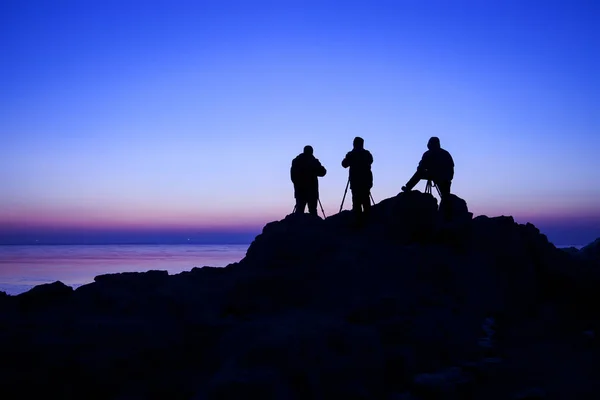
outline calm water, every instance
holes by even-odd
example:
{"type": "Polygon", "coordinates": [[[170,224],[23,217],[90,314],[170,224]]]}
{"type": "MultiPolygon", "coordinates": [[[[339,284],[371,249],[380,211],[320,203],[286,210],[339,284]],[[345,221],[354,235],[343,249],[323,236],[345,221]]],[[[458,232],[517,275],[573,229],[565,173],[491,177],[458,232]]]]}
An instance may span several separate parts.
{"type": "Polygon", "coordinates": [[[73,287],[92,282],[95,276],[108,273],[131,272],[144,272],[150,270],[165,270],[172,274],[188,271],[195,267],[209,266],[220,267],[239,261],[244,257],[249,245],[45,245],[41,246],[0,246],[0,290],[12,295],[21,293],[36,285],[53,282],[58,280],[73,287]]]}

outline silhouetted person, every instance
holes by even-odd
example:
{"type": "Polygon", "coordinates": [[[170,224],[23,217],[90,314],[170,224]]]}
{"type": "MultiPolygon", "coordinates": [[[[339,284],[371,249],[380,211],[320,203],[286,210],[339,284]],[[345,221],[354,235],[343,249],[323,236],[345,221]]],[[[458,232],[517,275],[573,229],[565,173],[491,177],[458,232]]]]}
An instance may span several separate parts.
{"type": "Polygon", "coordinates": [[[342,162],[342,166],[349,169],[349,176],[350,186],[352,193],[352,209],[356,216],[358,223],[362,222],[363,212],[365,216],[369,214],[371,205],[370,200],[370,191],[373,185],[373,177],[371,167],[373,160],[372,154],[368,150],[364,149],[364,140],[360,137],[355,137],[353,144],[353,150],[347,153],[342,162]]]}
{"type": "Polygon", "coordinates": [[[427,143],[428,150],[424,153],[415,173],[402,189],[404,191],[409,191],[422,179],[431,180],[439,188],[442,199],[440,203],[445,200],[450,193],[451,184],[454,174],[454,162],[452,157],[449,152],[441,148],[439,137],[431,137],[427,143]]]}
{"type": "Polygon", "coordinates": [[[322,166],[320,162],[313,154],[313,148],[310,146],[305,146],[303,152],[293,159],[290,171],[291,179],[294,185],[296,204],[295,213],[304,213],[304,209],[308,204],[308,210],[310,214],[317,215],[317,205],[319,197],[318,184],[318,177],[322,177],[326,175],[326,169],[322,166]]]}

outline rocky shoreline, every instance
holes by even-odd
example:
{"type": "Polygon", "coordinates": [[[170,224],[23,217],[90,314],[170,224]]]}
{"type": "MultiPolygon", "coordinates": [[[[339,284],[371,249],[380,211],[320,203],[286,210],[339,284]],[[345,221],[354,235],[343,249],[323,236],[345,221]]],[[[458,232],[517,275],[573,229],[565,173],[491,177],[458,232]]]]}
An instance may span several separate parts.
{"type": "Polygon", "coordinates": [[[42,397],[102,399],[228,399],[239,398],[284,399],[596,399],[600,392],[600,349],[597,338],[600,315],[600,239],[582,249],[557,249],[532,224],[519,225],[510,217],[472,217],[464,201],[454,197],[455,221],[445,224],[439,219],[435,197],[415,191],[384,200],[374,207],[371,224],[356,230],[348,210],[323,220],[309,215],[293,215],[266,225],[253,242],[243,260],[223,268],[204,267],[171,276],[165,271],[103,275],[75,290],[58,282],[40,286],[14,297],[0,292],[0,385],[3,399],[42,397]]]}

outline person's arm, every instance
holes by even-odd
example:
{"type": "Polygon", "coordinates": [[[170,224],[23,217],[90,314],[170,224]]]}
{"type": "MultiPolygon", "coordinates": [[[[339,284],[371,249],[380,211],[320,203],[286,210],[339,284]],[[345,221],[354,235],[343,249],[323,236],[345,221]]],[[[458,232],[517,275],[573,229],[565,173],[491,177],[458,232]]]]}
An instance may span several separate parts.
{"type": "Polygon", "coordinates": [[[290,172],[290,177],[291,181],[295,184],[296,172],[296,166],[294,161],[293,160],[291,165],[290,172]]]}
{"type": "Polygon", "coordinates": [[[425,172],[429,167],[430,162],[429,161],[429,151],[426,151],[423,155],[418,165],[417,170],[417,171],[421,172],[425,172]]]}
{"type": "Polygon", "coordinates": [[[327,172],[318,159],[316,161],[317,167],[316,169],[318,178],[319,177],[323,177],[325,176],[327,172]]]}
{"type": "Polygon", "coordinates": [[[446,152],[448,156],[448,160],[450,165],[449,172],[449,178],[451,181],[454,177],[454,169],[455,165],[452,157],[449,152],[446,152]]]}
{"type": "Polygon", "coordinates": [[[373,157],[372,155],[368,150],[367,152],[368,156],[367,160],[370,167],[371,166],[374,160],[373,161],[373,157]]]}
{"type": "Polygon", "coordinates": [[[342,162],[342,167],[345,168],[349,167],[350,165],[350,153],[351,155],[350,151],[345,157],[342,162]]]}

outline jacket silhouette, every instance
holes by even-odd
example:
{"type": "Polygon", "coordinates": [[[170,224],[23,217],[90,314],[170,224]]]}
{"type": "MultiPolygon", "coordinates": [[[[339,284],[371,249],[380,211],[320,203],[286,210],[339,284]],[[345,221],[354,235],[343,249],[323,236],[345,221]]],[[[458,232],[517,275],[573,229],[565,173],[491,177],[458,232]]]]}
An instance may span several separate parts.
{"type": "Polygon", "coordinates": [[[427,145],[428,149],[423,155],[419,164],[416,172],[402,189],[404,191],[409,191],[422,179],[431,180],[440,190],[442,201],[450,194],[451,183],[454,176],[454,162],[450,153],[441,147],[439,138],[435,137],[431,137],[427,145]]]}
{"type": "Polygon", "coordinates": [[[296,201],[295,213],[304,213],[305,208],[308,204],[308,210],[310,214],[317,215],[317,205],[319,197],[318,182],[318,177],[322,177],[326,175],[326,169],[322,166],[320,162],[313,154],[313,148],[310,146],[305,146],[303,152],[293,159],[290,171],[290,175],[294,186],[294,193],[296,201]]]}
{"type": "Polygon", "coordinates": [[[352,193],[352,200],[353,204],[352,209],[360,220],[361,215],[369,213],[371,204],[370,191],[373,185],[373,177],[371,167],[373,160],[373,156],[368,150],[364,149],[364,138],[356,137],[353,142],[353,150],[347,153],[342,162],[342,167],[349,168],[349,180],[352,193]]]}

